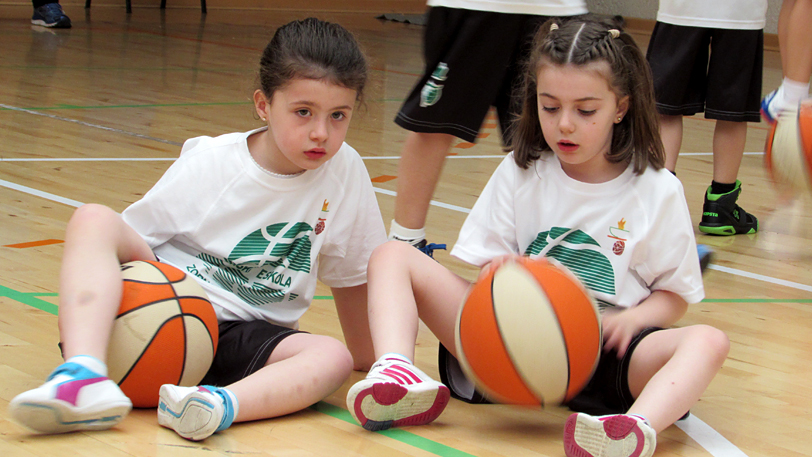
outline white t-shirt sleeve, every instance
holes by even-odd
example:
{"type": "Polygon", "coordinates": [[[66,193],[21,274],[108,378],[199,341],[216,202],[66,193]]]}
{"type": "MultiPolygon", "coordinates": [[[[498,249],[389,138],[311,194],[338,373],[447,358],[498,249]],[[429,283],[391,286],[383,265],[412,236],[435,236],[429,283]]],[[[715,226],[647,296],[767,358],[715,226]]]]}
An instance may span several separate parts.
{"type": "Polygon", "coordinates": [[[334,220],[341,244],[322,251],[319,256],[318,278],[325,284],[331,287],[353,287],[367,282],[367,265],[372,251],[379,245],[386,241],[386,232],[373,187],[368,173],[362,161],[353,149],[348,177],[344,183],[346,194],[343,200],[342,207],[337,209],[341,216],[334,220]]]}
{"type": "Polygon", "coordinates": [[[462,226],[457,242],[450,254],[467,263],[481,267],[500,255],[520,253],[517,239],[515,197],[517,182],[517,175],[520,171],[510,153],[499,165],[489,180],[462,226]]]}
{"type": "Polygon", "coordinates": [[[681,184],[677,182],[677,187],[664,198],[656,213],[649,215],[653,218],[651,231],[644,241],[635,269],[650,290],[667,290],[678,294],[689,303],[696,303],[704,299],[704,288],[690,214],[681,184]]]}
{"type": "Polygon", "coordinates": [[[124,210],[122,214],[123,219],[144,238],[152,249],[164,243],[178,233],[187,232],[191,230],[190,224],[195,217],[189,206],[184,204],[182,197],[183,193],[178,193],[175,184],[180,171],[173,165],[153,187],[140,199],[124,210]]]}

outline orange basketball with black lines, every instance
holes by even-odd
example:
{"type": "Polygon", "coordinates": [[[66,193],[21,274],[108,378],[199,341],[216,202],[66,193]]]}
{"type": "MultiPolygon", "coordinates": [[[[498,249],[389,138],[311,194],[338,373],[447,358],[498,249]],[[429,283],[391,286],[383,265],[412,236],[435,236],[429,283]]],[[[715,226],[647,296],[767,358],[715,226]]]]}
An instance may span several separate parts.
{"type": "Polygon", "coordinates": [[[117,383],[136,407],[157,407],[160,386],[165,383],[192,387],[200,382],[210,367],[217,347],[219,333],[216,314],[203,289],[194,279],[175,267],[157,262],[147,261],[134,261],[122,265],[123,291],[121,303],[108,346],[108,376],[117,383]]]}
{"type": "Polygon", "coordinates": [[[460,310],[456,325],[456,342],[458,359],[467,377],[491,400],[502,403],[532,406],[556,405],[568,402],[584,388],[594,372],[601,352],[602,338],[600,319],[596,304],[581,282],[565,268],[556,266],[545,260],[533,260],[522,258],[515,262],[508,262],[491,271],[472,286],[460,310]]]}

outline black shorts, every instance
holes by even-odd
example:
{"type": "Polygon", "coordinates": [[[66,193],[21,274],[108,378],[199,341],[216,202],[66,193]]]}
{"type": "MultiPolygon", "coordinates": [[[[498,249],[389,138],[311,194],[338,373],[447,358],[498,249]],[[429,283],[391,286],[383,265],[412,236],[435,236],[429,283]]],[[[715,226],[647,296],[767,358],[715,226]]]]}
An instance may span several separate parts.
{"type": "Polygon", "coordinates": [[[425,72],[404,103],[395,120],[398,125],[410,131],[425,133],[447,133],[469,142],[474,142],[490,106],[496,106],[503,138],[514,114],[519,112],[521,104],[511,101],[512,89],[520,83],[521,61],[529,52],[535,30],[548,18],[543,16],[499,13],[440,7],[432,7],[429,11],[424,40],[425,72]]]}
{"type": "MultiPolygon", "coordinates": [[[[628,379],[629,364],[633,353],[640,341],[647,336],[654,332],[663,329],[654,327],[645,329],[632,339],[626,352],[621,360],[617,358],[617,352],[613,350],[602,354],[595,372],[586,387],[576,397],[566,404],[571,410],[594,415],[621,414],[627,412],[634,400],[629,388],[628,379]]],[[[475,389],[473,383],[466,378],[457,359],[452,356],[441,343],[439,349],[438,366],[441,380],[449,389],[453,397],[469,403],[480,404],[490,402],[483,394],[475,389]]]]}
{"type": "Polygon", "coordinates": [[[647,51],[647,59],[652,70],[658,112],[665,115],[691,115],[705,111],[705,118],[738,122],[760,122],[760,105],[762,85],[763,55],[763,30],[714,29],[674,25],[656,22],[647,51]]]}
{"type": "Polygon", "coordinates": [[[592,415],[623,414],[627,412],[635,400],[630,390],[628,380],[628,371],[631,358],[636,346],[647,336],[656,331],[663,330],[660,328],[651,327],[645,329],[633,338],[622,358],[618,359],[617,351],[613,350],[602,353],[596,370],[586,387],[574,398],[565,405],[574,411],[583,412],[592,415]]]}
{"type": "Polygon", "coordinates": [[[291,335],[304,332],[280,326],[261,320],[251,321],[228,321],[219,323],[219,336],[218,345],[212,365],[200,384],[221,387],[229,385],[252,374],[265,366],[272,352],[283,339],[291,335]]]}

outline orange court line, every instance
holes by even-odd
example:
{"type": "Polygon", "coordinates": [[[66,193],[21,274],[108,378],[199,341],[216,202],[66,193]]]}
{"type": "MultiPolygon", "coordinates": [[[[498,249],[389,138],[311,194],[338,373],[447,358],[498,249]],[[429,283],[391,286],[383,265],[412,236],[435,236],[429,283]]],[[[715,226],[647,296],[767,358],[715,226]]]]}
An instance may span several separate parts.
{"type": "Polygon", "coordinates": [[[477,138],[483,139],[488,137],[491,134],[489,133],[479,133],[477,136],[477,138]]]}
{"type": "Polygon", "coordinates": [[[464,142],[456,145],[453,147],[456,148],[467,149],[475,146],[475,144],[473,143],[464,142]]]}
{"type": "Polygon", "coordinates": [[[372,182],[382,183],[396,179],[396,176],[386,175],[382,175],[371,179],[372,182]]]}
{"type": "Polygon", "coordinates": [[[43,246],[62,243],[64,240],[50,239],[45,240],[37,241],[22,243],[6,245],[3,247],[18,248],[27,248],[34,247],[43,246]]]}

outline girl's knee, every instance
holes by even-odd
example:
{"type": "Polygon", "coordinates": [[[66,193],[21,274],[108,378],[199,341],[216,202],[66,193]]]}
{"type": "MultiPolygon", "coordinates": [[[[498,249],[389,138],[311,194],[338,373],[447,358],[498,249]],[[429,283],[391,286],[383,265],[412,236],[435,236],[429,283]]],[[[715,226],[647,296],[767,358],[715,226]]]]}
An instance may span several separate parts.
{"type": "Polygon", "coordinates": [[[330,367],[328,371],[334,375],[340,385],[352,373],[353,365],[352,355],[342,342],[331,337],[322,336],[318,343],[318,352],[324,366],[330,367]]]}
{"type": "Polygon", "coordinates": [[[714,327],[706,325],[698,325],[693,328],[692,337],[703,349],[706,354],[713,355],[722,362],[727,357],[730,347],[730,341],[726,334],[722,331],[714,327]]]}
{"type": "Polygon", "coordinates": [[[84,227],[93,226],[97,226],[119,219],[118,214],[110,208],[99,204],[86,204],[79,207],[75,210],[68,223],[67,230],[76,229],[82,231],[84,227]]]}
{"type": "Polygon", "coordinates": [[[402,260],[407,256],[414,253],[421,253],[409,244],[402,241],[397,241],[391,240],[380,245],[374,249],[370,257],[369,263],[370,269],[374,269],[380,266],[393,265],[397,265],[402,262],[395,262],[392,260],[402,260]]]}

